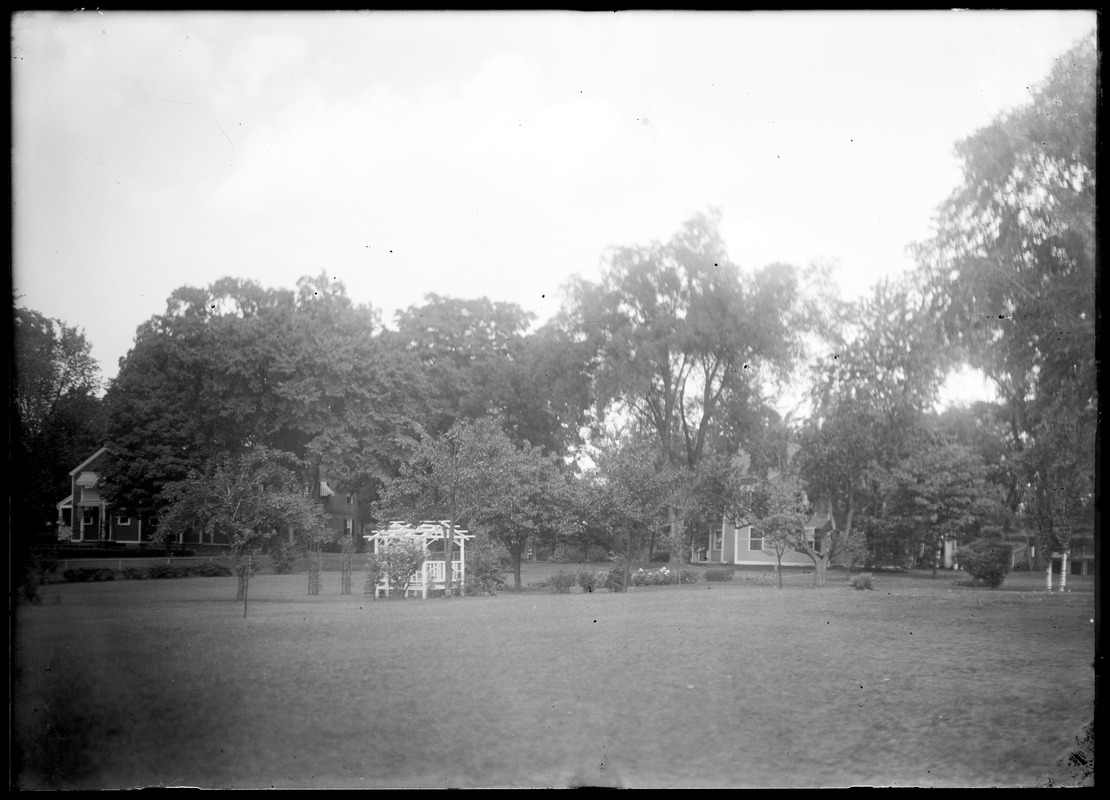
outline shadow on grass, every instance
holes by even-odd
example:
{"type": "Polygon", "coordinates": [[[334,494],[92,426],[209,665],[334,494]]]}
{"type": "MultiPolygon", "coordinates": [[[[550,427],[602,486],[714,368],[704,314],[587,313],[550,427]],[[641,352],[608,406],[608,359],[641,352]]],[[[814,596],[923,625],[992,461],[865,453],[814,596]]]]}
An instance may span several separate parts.
{"type": "Polygon", "coordinates": [[[12,771],[14,788],[21,790],[55,790],[70,789],[95,780],[99,773],[98,753],[116,746],[115,739],[120,731],[105,721],[97,712],[93,700],[95,691],[89,679],[75,668],[61,664],[51,655],[45,664],[28,665],[16,678],[22,685],[36,687],[37,691],[19,695],[35,700],[14,703],[12,718],[12,771]]]}

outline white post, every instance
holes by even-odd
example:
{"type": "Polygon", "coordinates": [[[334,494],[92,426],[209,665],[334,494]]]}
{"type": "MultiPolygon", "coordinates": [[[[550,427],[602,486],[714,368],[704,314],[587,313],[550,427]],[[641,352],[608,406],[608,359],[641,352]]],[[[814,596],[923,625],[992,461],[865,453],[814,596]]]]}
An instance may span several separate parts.
{"type": "Polygon", "coordinates": [[[460,539],[460,590],[462,595],[465,596],[465,588],[466,584],[465,571],[465,539],[460,539]]]}
{"type": "Polygon", "coordinates": [[[1068,551],[1064,550],[1061,556],[1061,574],[1059,590],[1062,592],[1066,591],[1066,580],[1068,564],[1068,551]]]}
{"type": "Polygon", "coordinates": [[[1052,567],[1053,557],[1051,553],[1046,558],[1046,584],[1045,588],[1047,592],[1052,592],[1052,567]]]}

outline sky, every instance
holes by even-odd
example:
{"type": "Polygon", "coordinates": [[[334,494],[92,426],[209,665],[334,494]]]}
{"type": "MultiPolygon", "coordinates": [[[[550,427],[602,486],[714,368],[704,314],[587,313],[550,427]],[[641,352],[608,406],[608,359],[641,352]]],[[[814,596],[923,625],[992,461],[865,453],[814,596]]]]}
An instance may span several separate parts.
{"type": "MultiPolygon", "coordinates": [[[[719,208],[729,257],[746,271],[777,263],[834,263],[843,295],[857,297],[882,277],[913,269],[906,246],[929,236],[935,211],[961,179],[953,146],[1009,108],[1024,104],[1058,58],[1098,24],[1092,11],[1046,12],[113,12],[18,13],[12,17],[13,295],[16,303],[83,330],[106,380],[114,377],[139,325],[164,311],[171,291],[231,276],[291,290],[299,277],[324,273],[343,284],[354,302],[379,308],[385,324],[430,293],[517,303],[544,322],[557,312],[569,277],[598,278],[607,248],[668,240],[693,214],[719,208]]],[[[973,375],[948,388],[956,401],[985,390],[973,375]]]]}

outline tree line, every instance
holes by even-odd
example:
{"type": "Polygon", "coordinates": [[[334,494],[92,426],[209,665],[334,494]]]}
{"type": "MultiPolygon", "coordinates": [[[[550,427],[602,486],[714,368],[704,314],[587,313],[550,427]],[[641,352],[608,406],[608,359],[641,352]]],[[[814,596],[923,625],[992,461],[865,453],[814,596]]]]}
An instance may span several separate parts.
{"type": "Polygon", "coordinates": [[[667,241],[611,249],[599,280],[573,279],[560,312],[542,325],[515,304],[429,295],[386,327],[373,307],[355,304],[327,273],[302,278],[293,291],[232,278],[173,292],[163,313],[143,323],[103,397],[83,334],[29,309],[15,308],[13,419],[13,528],[39,530],[68,488],[67,471],[104,442],[115,456],[102,479],[107,500],[168,530],[217,524],[253,543],[250,531],[295,525],[317,537],[320,520],[295,507],[257,520],[205,517],[190,489],[238,474],[249,484],[280,461],[289,470],[261,487],[303,493],[324,476],[358,498],[376,519],[443,519],[481,532],[504,545],[517,575],[530,546],[599,548],[628,556],[659,550],[680,561],[722,516],[760,522],[772,551],[786,546],[812,557],[820,583],[832,561],[933,565],[945,537],[988,546],[1031,535],[1043,555],[1066,549],[1074,537],[1094,535],[1097,418],[1095,180],[1097,48],[1090,38],[1063,57],[1029,102],[957,144],[964,180],[937,212],[935,236],[913,246],[917,270],[879,283],[862,299],[839,298],[826,269],[779,264],[748,271],[728,259],[717,211],[695,215],[667,241]],[[998,401],[937,412],[937,390],[961,363],[981,369],[997,389],[998,401]],[[801,420],[780,415],[773,400],[785,384],[804,387],[808,411],[801,420]],[[829,520],[820,547],[806,538],[799,521],[818,513],[829,520]]]}

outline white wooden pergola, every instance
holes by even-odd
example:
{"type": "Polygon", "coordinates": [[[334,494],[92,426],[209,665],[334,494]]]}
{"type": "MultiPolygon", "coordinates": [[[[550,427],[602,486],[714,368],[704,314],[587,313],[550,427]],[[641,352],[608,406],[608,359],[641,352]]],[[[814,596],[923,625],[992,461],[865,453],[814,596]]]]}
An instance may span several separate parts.
{"type": "MultiPolygon", "coordinates": [[[[363,537],[372,544],[375,555],[395,542],[420,542],[427,556],[420,570],[404,587],[405,595],[419,593],[425,600],[429,589],[445,589],[445,552],[440,556],[442,560],[431,560],[427,558],[430,543],[438,540],[443,542],[447,537],[451,522],[445,520],[424,522],[414,525],[400,521],[392,521],[385,527],[363,537]]],[[[465,530],[455,527],[453,538],[459,544],[459,559],[452,561],[452,581],[463,581],[465,577],[465,544],[474,536],[465,530]]],[[[388,575],[383,575],[375,589],[375,597],[383,594],[388,597],[390,593],[388,575]]]]}

